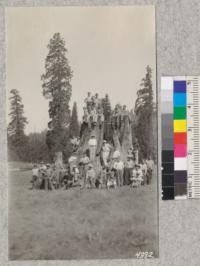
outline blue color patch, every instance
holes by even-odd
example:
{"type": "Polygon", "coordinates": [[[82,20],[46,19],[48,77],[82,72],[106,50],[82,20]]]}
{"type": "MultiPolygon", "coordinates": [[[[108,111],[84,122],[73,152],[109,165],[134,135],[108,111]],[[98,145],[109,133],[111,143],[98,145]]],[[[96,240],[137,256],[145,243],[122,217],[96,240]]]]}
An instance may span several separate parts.
{"type": "Polygon", "coordinates": [[[174,92],[177,93],[186,93],[186,81],[184,80],[180,80],[178,81],[174,81],[173,88],[174,86],[174,92]]]}
{"type": "Polygon", "coordinates": [[[174,93],[174,106],[186,106],[186,93],[174,93]]]}

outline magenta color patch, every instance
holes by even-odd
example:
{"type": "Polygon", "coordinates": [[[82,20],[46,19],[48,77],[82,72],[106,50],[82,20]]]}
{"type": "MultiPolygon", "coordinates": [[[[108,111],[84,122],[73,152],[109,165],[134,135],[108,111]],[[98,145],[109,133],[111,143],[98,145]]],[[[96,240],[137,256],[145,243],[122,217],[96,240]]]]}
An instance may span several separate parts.
{"type": "Polygon", "coordinates": [[[185,144],[174,144],[174,156],[177,157],[186,157],[187,151],[187,145],[185,144]]]}

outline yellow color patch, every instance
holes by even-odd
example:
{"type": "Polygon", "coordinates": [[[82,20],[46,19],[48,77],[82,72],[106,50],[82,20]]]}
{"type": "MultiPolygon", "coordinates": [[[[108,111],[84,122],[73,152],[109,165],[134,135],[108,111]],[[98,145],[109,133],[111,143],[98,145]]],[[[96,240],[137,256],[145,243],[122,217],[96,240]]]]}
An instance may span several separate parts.
{"type": "Polygon", "coordinates": [[[174,132],[186,132],[186,120],[174,120],[174,132]]]}

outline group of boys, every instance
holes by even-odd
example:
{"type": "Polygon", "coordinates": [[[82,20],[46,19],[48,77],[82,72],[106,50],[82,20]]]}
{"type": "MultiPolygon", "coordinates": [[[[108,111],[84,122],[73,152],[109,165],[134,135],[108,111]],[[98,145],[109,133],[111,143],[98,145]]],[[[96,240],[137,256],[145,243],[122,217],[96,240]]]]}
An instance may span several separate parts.
{"type": "Polygon", "coordinates": [[[32,185],[31,189],[52,189],[54,185],[53,185],[55,182],[55,176],[50,178],[51,172],[52,172],[50,164],[46,164],[42,162],[39,165],[35,164],[34,165],[32,171],[32,179],[31,181],[32,185]]]}
{"type": "Polygon", "coordinates": [[[57,189],[62,187],[67,189],[75,185],[79,186],[82,188],[103,188],[120,187],[126,185],[133,187],[137,187],[146,184],[150,184],[153,170],[153,160],[143,160],[142,165],[135,162],[132,148],[128,149],[126,161],[124,163],[121,157],[120,152],[117,150],[112,153],[111,150],[111,144],[104,140],[101,150],[101,168],[98,175],[93,165],[96,154],[96,139],[92,137],[89,141],[91,146],[89,152],[85,151],[79,163],[75,151],[70,157],[68,161],[68,166],[66,169],[62,168],[58,168],[54,165],[40,163],[40,165],[34,165],[32,172],[33,176],[31,181],[32,183],[32,189],[45,189],[50,190],[57,189]]]}
{"type": "Polygon", "coordinates": [[[33,167],[32,172],[32,177],[31,181],[32,185],[31,189],[39,189],[52,190],[62,188],[68,188],[77,183],[79,179],[79,169],[75,165],[70,168],[71,167],[63,168],[63,167],[58,169],[55,165],[40,163],[38,166],[36,163],[33,167]]]}
{"type": "MultiPolygon", "coordinates": [[[[101,169],[97,175],[96,171],[93,161],[95,157],[96,152],[90,148],[88,152],[86,151],[83,155],[79,162],[77,167],[77,158],[75,152],[69,159],[69,169],[78,169],[75,171],[79,172],[80,184],[81,188],[93,188],[97,187],[100,188],[104,187],[108,188],[113,187],[120,187],[124,185],[128,185],[132,187],[135,187],[146,184],[150,184],[152,175],[153,167],[153,161],[143,160],[143,164],[139,164],[135,162],[132,148],[128,149],[127,157],[125,162],[122,161],[119,150],[117,150],[112,153],[111,150],[111,144],[104,140],[101,150],[101,169]]],[[[95,138],[91,138],[95,143],[95,138]]]]}
{"type": "Polygon", "coordinates": [[[104,121],[104,116],[102,107],[101,100],[99,97],[98,93],[97,93],[93,96],[92,97],[91,92],[88,92],[87,96],[84,102],[85,102],[85,107],[83,107],[84,114],[83,117],[83,122],[88,125],[90,126],[88,127],[94,126],[99,122],[100,127],[104,121]]]}
{"type": "Polygon", "coordinates": [[[126,105],[121,106],[120,104],[116,104],[115,108],[112,115],[111,121],[111,125],[113,129],[120,129],[121,125],[123,122],[125,117],[129,117],[128,118],[130,124],[130,117],[129,112],[126,107],[126,105]]]}

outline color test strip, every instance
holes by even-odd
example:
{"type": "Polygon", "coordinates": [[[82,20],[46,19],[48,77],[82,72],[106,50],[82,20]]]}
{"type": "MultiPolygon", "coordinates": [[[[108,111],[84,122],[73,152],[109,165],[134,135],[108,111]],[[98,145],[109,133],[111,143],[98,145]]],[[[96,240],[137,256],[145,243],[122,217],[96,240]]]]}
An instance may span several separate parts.
{"type": "Polygon", "coordinates": [[[164,200],[185,198],[187,195],[187,117],[186,106],[187,102],[186,91],[186,81],[184,80],[176,79],[172,77],[163,77],[161,81],[161,114],[162,124],[161,128],[162,132],[162,197],[164,200]]]}
{"type": "Polygon", "coordinates": [[[162,124],[161,128],[162,132],[162,183],[163,199],[173,199],[200,198],[200,77],[196,76],[187,77],[183,76],[184,77],[163,77],[161,80],[161,102],[162,124]],[[171,140],[173,134],[173,142],[171,140]]]}
{"type": "Polygon", "coordinates": [[[174,108],[173,112],[174,116],[173,115],[174,123],[174,195],[175,199],[187,199],[187,143],[179,143],[178,137],[181,134],[185,134],[187,138],[187,123],[186,108],[187,104],[186,85],[186,80],[181,78],[180,79],[174,78],[173,83],[173,104],[174,108]]]}
{"type": "Polygon", "coordinates": [[[161,81],[161,115],[162,123],[161,127],[162,135],[162,187],[162,197],[165,201],[166,200],[174,199],[174,144],[173,119],[173,78],[169,77],[163,77],[161,81]]]}

